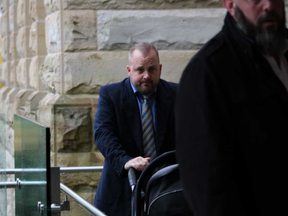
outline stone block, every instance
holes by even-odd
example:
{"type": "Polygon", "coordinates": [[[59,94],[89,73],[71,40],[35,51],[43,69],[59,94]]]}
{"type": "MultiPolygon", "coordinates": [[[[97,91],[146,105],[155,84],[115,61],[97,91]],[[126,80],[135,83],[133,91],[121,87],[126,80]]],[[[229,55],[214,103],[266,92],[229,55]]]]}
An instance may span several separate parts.
{"type": "Polygon", "coordinates": [[[62,0],[62,5],[59,0],[45,0],[46,13],[50,13],[49,14],[59,10],[87,10],[91,9],[96,10],[119,9],[177,9],[183,9],[192,8],[199,7],[197,8],[210,7],[222,7],[222,1],[220,0],[172,0],[118,0],[62,0]]]}
{"type": "Polygon", "coordinates": [[[43,20],[41,21],[45,20],[46,14],[44,3],[44,0],[29,0],[29,12],[33,21],[38,21],[43,20]]]}
{"type": "Polygon", "coordinates": [[[26,102],[28,98],[33,92],[32,90],[20,89],[16,96],[15,97],[14,105],[15,113],[21,116],[26,116],[23,113],[23,107],[24,107],[26,102]]]}
{"type": "Polygon", "coordinates": [[[2,37],[6,37],[8,35],[9,29],[9,12],[8,10],[4,12],[1,17],[1,35],[2,37]]]}
{"type": "MultiPolygon", "coordinates": [[[[89,172],[91,173],[65,173],[61,174],[61,183],[62,183],[72,188],[78,185],[88,185],[92,187],[97,187],[99,183],[101,175],[101,173],[95,173],[89,172]]],[[[63,154],[60,155],[63,156],[63,154]]],[[[95,195],[95,194],[96,193],[92,194],[95,195]]],[[[73,155],[76,156],[78,155],[73,155]]],[[[71,156],[70,157],[72,160],[71,156]]],[[[93,201],[93,196],[92,199],[93,201]]],[[[60,158],[59,156],[58,158],[60,158]]],[[[86,201],[88,201],[87,199],[86,201]]]]}
{"type": "Polygon", "coordinates": [[[64,51],[95,50],[97,49],[97,44],[96,21],[96,12],[92,10],[87,10],[83,11],[63,11],[63,49],[64,51]]]}
{"type": "Polygon", "coordinates": [[[90,152],[93,142],[91,114],[91,108],[82,106],[76,107],[63,107],[55,107],[55,118],[54,116],[55,121],[53,124],[55,129],[56,135],[54,139],[56,145],[53,149],[57,152],[90,152]]]}
{"type": "Polygon", "coordinates": [[[7,9],[8,11],[9,6],[8,8],[9,2],[9,0],[1,0],[0,3],[0,9],[2,12],[2,13],[6,11],[7,9]]]}
{"type": "Polygon", "coordinates": [[[62,89],[61,90],[61,85],[57,84],[63,82],[64,92],[66,94],[84,94],[86,93],[91,94],[98,93],[101,86],[105,84],[121,80],[126,76],[125,70],[127,62],[127,55],[120,52],[116,53],[65,53],[63,59],[64,57],[64,64],[63,66],[64,70],[62,73],[60,70],[60,59],[57,54],[51,54],[46,57],[40,71],[41,78],[44,84],[49,91],[54,92],[60,93],[62,89]],[[61,81],[62,76],[60,75],[63,73],[64,79],[65,80],[61,81]],[[118,70],[123,67],[123,72],[118,70]],[[106,73],[102,72],[106,71],[106,73]]]}
{"type": "Polygon", "coordinates": [[[39,21],[35,22],[33,22],[31,26],[30,32],[29,47],[35,55],[47,55],[47,52],[45,40],[45,22],[39,21]]]}
{"type": "MultiPolygon", "coordinates": [[[[6,99],[7,94],[10,92],[11,88],[7,86],[3,86],[0,90],[0,107],[1,113],[3,113],[5,109],[5,105],[6,105],[4,102],[6,99]]],[[[2,65],[0,67],[2,67],[3,63],[2,65]]]]}
{"type": "MultiPolygon", "coordinates": [[[[0,169],[1,169],[5,168],[6,164],[5,155],[7,155],[3,152],[5,152],[6,140],[5,142],[6,138],[5,134],[6,134],[5,128],[6,122],[6,120],[5,115],[1,110],[0,115],[0,146],[1,150],[0,153],[1,157],[0,162],[0,169]]],[[[2,176],[0,176],[0,178],[2,179],[1,177],[4,177],[2,176]]]]}
{"type": "Polygon", "coordinates": [[[105,158],[104,157],[100,152],[91,152],[90,157],[89,161],[90,160],[92,162],[97,164],[98,165],[100,164],[101,165],[105,164],[104,163],[105,158]]]}
{"type": "MultiPolygon", "coordinates": [[[[63,105],[68,106],[68,105],[73,106],[91,107],[91,101],[95,101],[97,97],[97,95],[85,95],[87,96],[79,95],[80,96],[76,95],[74,97],[62,94],[62,95],[58,94],[48,93],[47,94],[40,102],[39,100],[39,104],[37,112],[37,121],[42,124],[47,126],[54,125],[53,120],[56,119],[52,116],[54,116],[54,111],[56,106],[60,106],[63,107],[63,105]]],[[[54,135],[55,134],[51,133],[51,141],[54,147],[54,135]]],[[[58,156],[55,153],[55,159],[54,157],[53,161],[57,161],[56,157],[58,156]]],[[[92,117],[94,114],[93,112],[92,117]]],[[[52,150],[55,151],[57,150],[52,150]]]]}
{"type": "Polygon", "coordinates": [[[60,66],[61,60],[61,54],[57,53],[58,54],[49,54],[46,56],[44,61],[42,65],[41,66],[39,73],[40,74],[40,78],[42,81],[47,91],[54,93],[58,93],[62,92],[61,87],[62,83],[62,79],[61,64],[60,66]]]}
{"type": "Polygon", "coordinates": [[[16,4],[17,5],[18,4],[18,0],[7,0],[9,1],[9,5],[16,4]]]}
{"type": "Polygon", "coordinates": [[[186,67],[190,60],[197,52],[197,50],[193,50],[189,51],[160,51],[159,53],[159,57],[162,64],[162,69],[161,78],[165,79],[165,80],[177,83],[179,83],[182,73],[186,67]]]}
{"type": "Polygon", "coordinates": [[[10,73],[9,75],[10,69],[10,62],[3,62],[1,65],[1,81],[3,85],[10,86],[10,73]]]}
{"type": "Polygon", "coordinates": [[[156,48],[164,50],[183,50],[198,49],[222,29],[224,17],[226,13],[226,9],[189,9],[185,10],[152,10],[132,11],[128,10],[124,11],[98,11],[97,27],[98,35],[98,50],[113,50],[117,49],[128,50],[133,44],[141,42],[149,42],[156,46],[156,48]]]}
{"type": "Polygon", "coordinates": [[[30,87],[29,84],[29,68],[31,61],[31,59],[20,59],[16,69],[16,74],[18,84],[19,82],[20,87],[28,89],[30,87]]]}
{"type": "MultiPolygon", "coordinates": [[[[30,112],[30,115],[35,112],[38,108],[39,102],[41,100],[45,97],[47,93],[43,92],[35,91],[27,98],[27,101],[25,103],[25,109],[29,114],[30,112]]],[[[34,115],[35,117],[35,114],[34,115]]],[[[35,120],[36,122],[36,119],[35,120]]]]}
{"type": "Polygon", "coordinates": [[[8,61],[9,59],[9,48],[10,44],[9,37],[7,36],[5,37],[3,37],[1,43],[1,50],[2,60],[4,61],[8,61]]]}
{"type": "Polygon", "coordinates": [[[26,26],[30,26],[32,23],[32,19],[29,13],[29,0],[20,0],[18,1],[17,10],[17,21],[19,28],[26,26]]]}
{"type": "Polygon", "coordinates": [[[9,9],[9,31],[12,32],[17,33],[18,31],[17,15],[17,5],[14,4],[10,6],[9,9]]]}
{"type": "Polygon", "coordinates": [[[16,69],[19,62],[18,60],[14,61],[11,61],[11,65],[10,76],[10,82],[11,86],[16,88],[20,86],[19,85],[16,74],[16,69]]]}
{"type": "MultiPolygon", "coordinates": [[[[39,104],[37,112],[37,121],[42,124],[50,127],[52,120],[54,119],[52,109],[53,111],[53,103],[54,105],[57,100],[62,97],[58,94],[56,94],[48,93],[40,102],[39,100],[39,104]]],[[[55,140],[52,137],[53,136],[54,136],[52,132],[51,134],[51,141],[55,140]]],[[[56,166],[56,165],[54,162],[53,164],[56,166]]],[[[54,158],[53,161],[56,161],[54,158]]],[[[51,158],[55,155],[51,156],[51,158]]]]}
{"type": "Polygon", "coordinates": [[[33,54],[29,47],[30,29],[30,27],[23,27],[19,29],[18,34],[16,40],[17,50],[20,57],[23,58],[32,57],[33,55],[33,54]]]}
{"type": "Polygon", "coordinates": [[[10,92],[7,95],[5,100],[6,108],[6,123],[8,128],[6,128],[6,135],[8,134],[7,138],[6,136],[7,149],[10,150],[11,148],[11,153],[15,154],[14,153],[14,147],[13,149],[14,143],[14,130],[13,126],[14,120],[14,113],[15,115],[14,108],[14,104],[16,96],[19,91],[19,89],[15,88],[11,88],[10,92]]]}
{"type": "MultiPolygon", "coordinates": [[[[10,147],[7,146],[6,157],[6,168],[10,169],[14,169],[15,167],[14,160],[15,162],[14,153],[14,145],[10,147]]],[[[13,131],[13,128],[9,128],[10,131],[12,129],[13,131]]],[[[14,180],[13,176],[12,179],[14,180]]],[[[8,179],[8,176],[7,177],[8,179]]]]}
{"type": "Polygon", "coordinates": [[[18,60],[19,58],[19,54],[18,54],[16,45],[17,41],[17,33],[11,33],[10,38],[10,45],[9,52],[10,60],[18,60]]]}
{"type": "Polygon", "coordinates": [[[45,21],[46,29],[45,27],[46,34],[45,32],[46,38],[45,37],[46,42],[47,52],[50,53],[56,53],[61,51],[61,15],[59,11],[58,11],[46,17],[45,21]]]}
{"type": "MultiPolygon", "coordinates": [[[[90,156],[94,153],[88,152],[78,152],[76,153],[57,153],[57,166],[64,167],[68,167],[95,166],[102,166],[104,161],[98,161],[96,162],[90,159],[95,156],[90,156]]],[[[99,154],[101,154],[100,152],[99,154]]]]}
{"type": "MultiPolygon", "coordinates": [[[[11,216],[15,216],[15,189],[7,189],[7,215],[11,216]]],[[[15,179],[11,180],[7,180],[10,181],[15,181],[15,179]]]]}
{"type": "Polygon", "coordinates": [[[45,57],[41,56],[37,56],[33,57],[30,64],[29,73],[29,77],[30,77],[29,81],[29,85],[34,89],[38,91],[44,91],[46,90],[44,85],[40,78],[39,71],[40,68],[42,63],[43,63],[45,57]]]}
{"type": "Polygon", "coordinates": [[[92,10],[80,11],[66,11],[56,12],[52,14],[47,16],[46,21],[46,44],[49,53],[55,53],[61,51],[61,42],[63,47],[62,48],[64,52],[79,51],[88,51],[97,49],[97,44],[96,21],[96,12],[92,10]],[[64,35],[61,38],[61,29],[64,35]],[[60,19],[63,18],[63,22],[62,23],[60,19]],[[63,23],[63,26],[59,24],[63,23]]]}
{"type": "Polygon", "coordinates": [[[44,4],[46,13],[48,15],[60,10],[61,8],[61,3],[60,1],[50,0],[44,0],[44,4]]]}

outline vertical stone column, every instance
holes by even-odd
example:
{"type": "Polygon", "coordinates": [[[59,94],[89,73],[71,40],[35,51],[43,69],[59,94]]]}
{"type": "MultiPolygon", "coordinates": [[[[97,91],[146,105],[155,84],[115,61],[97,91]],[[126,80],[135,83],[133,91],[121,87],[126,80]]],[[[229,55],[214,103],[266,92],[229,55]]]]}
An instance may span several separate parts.
{"type": "MultiPolygon", "coordinates": [[[[95,76],[94,71],[97,66],[97,61],[100,57],[95,54],[97,50],[96,11],[91,8],[84,10],[67,10],[64,5],[65,1],[45,1],[47,15],[45,20],[46,30],[45,34],[46,38],[47,55],[40,69],[40,75],[45,87],[49,93],[39,102],[38,119],[40,123],[50,126],[51,134],[51,160],[52,166],[88,166],[99,165],[103,163],[103,157],[95,151],[93,140],[93,122],[97,101],[97,94],[100,88],[95,81],[95,76]],[[58,7],[54,7],[54,2],[58,7]]],[[[76,173],[63,175],[61,181],[71,187],[89,202],[93,203],[95,189],[97,185],[100,175],[99,173],[76,173]],[[73,188],[79,184],[86,185],[83,187],[73,188]]],[[[71,207],[72,212],[76,215],[86,215],[82,208],[72,202],[71,207]]]]}
{"type": "Polygon", "coordinates": [[[29,0],[19,0],[16,9],[16,14],[15,18],[16,22],[14,22],[17,26],[17,32],[15,35],[16,47],[19,58],[15,60],[16,80],[19,86],[19,91],[16,96],[15,107],[15,113],[28,117],[27,116],[24,106],[26,101],[30,94],[32,94],[33,90],[29,84],[30,83],[29,70],[30,65],[33,54],[29,47],[29,40],[30,32],[32,21],[31,15],[29,13],[29,0]]]}
{"type": "MultiPolygon", "coordinates": [[[[4,85],[4,87],[0,89],[0,113],[2,113],[4,118],[2,118],[2,126],[5,125],[5,145],[6,168],[14,168],[14,141],[13,118],[13,104],[15,96],[18,92],[17,85],[15,81],[15,73],[11,72],[11,67],[13,67],[12,61],[15,55],[16,54],[10,51],[13,50],[14,41],[13,36],[13,30],[11,30],[11,24],[13,21],[13,7],[10,7],[10,0],[3,0],[1,6],[2,15],[1,20],[1,27],[2,45],[1,49],[3,62],[1,66],[1,81],[4,85]]],[[[7,212],[6,214],[10,216],[15,216],[14,206],[15,207],[14,197],[15,199],[15,193],[14,189],[7,189],[6,197],[7,197],[6,202],[10,204],[6,208],[7,212]]],[[[8,175],[6,177],[6,181],[14,181],[14,176],[8,175]]]]}
{"type": "Polygon", "coordinates": [[[28,61],[22,63],[25,65],[19,65],[19,68],[23,67],[21,72],[28,71],[24,73],[28,78],[26,85],[29,90],[28,94],[21,93],[18,98],[24,98],[19,100],[20,104],[17,105],[22,108],[18,110],[18,112],[33,120],[37,121],[37,117],[36,113],[39,102],[47,93],[46,89],[43,84],[40,78],[39,71],[40,67],[43,62],[47,52],[45,40],[45,21],[46,13],[44,5],[44,0],[29,0],[28,9],[28,13],[31,19],[31,25],[29,31],[26,32],[27,39],[26,40],[27,44],[25,45],[28,50],[27,55],[31,56],[28,61]],[[21,103],[22,100],[25,103],[21,103]]]}
{"type": "Polygon", "coordinates": [[[2,0],[0,5],[0,9],[2,13],[2,15],[0,19],[0,28],[2,40],[1,47],[1,51],[3,63],[1,65],[1,73],[0,77],[1,79],[1,83],[5,86],[0,89],[0,109],[3,114],[5,109],[4,102],[5,100],[7,95],[11,89],[10,86],[9,67],[10,69],[9,54],[9,47],[10,43],[9,36],[9,0],[2,0]]]}

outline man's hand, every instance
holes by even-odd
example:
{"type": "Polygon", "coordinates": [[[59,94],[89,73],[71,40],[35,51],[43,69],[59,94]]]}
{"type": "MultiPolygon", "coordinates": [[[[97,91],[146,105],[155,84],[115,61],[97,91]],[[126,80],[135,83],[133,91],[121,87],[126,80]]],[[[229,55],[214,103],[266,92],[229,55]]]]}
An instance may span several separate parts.
{"type": "Polygon", "coordinates": [[[124,166],[125,169],[128,170],[132,167],[138,171],[142,171],[148,166],[151,159],[149,158],[151,157],[144,158],[140,156],[135,158],[134,158],[128,161],[124,166]]]}

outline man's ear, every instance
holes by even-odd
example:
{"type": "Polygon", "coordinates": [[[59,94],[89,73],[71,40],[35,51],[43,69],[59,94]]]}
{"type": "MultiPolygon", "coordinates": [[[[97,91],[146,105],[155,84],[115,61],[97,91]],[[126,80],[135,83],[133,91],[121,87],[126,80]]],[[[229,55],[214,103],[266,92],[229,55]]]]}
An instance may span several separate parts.
{"type": "Polygon", "coordinates": [[[130,75],[131,70],[130,65],[127,65],[126,67],[128,75],[129,77],[130,75]]]}
{"type": "Polygon", "coordinates": [[[233,18],[235,18],[235,7],[236,5],[235,0],[223,0],[223,4],[226,8],[233,18]]]}

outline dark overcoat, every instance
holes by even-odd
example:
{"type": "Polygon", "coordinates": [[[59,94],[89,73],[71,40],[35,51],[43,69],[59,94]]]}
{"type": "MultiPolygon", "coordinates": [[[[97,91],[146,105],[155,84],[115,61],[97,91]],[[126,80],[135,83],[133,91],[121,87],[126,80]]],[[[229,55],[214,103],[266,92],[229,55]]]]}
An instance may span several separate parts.
{"type": "MultiPolygon", "coordinates": [[[[95,119],[94,130],[95,143],[105,158],[104,168],[102,174],[95,198],[95,206],[110,216],[126,216],[130,214],[131,208],[131,190],[128,181],[127,172],[124,168],[125,163],[131,159],[139,156],[143,156],[142,131],[142,127],[139,108],[137,100],[130,83],[130,79],[126,78],[121,82],[104,86],[100,90],[100,95],[95,119]]],[[[174,126],[175,122],[174,113],[174,100],[178,84],[167,82],[160,78],[156,92],[156,154],[159,155],[167,151],[175,150],[175,135],[174,126]]]]}
{"type": "Polygon", "coordinates": [[[236,27],[234,19],[227,13],[222,31],[209,41],[192,59],[185,70],[180,82],[179,92],[176,101],[176,151],[185,193],[190,205],[193,209],[196,216],[241,216],[280,215],[286,212],[287,200],[286,196],[287,192],[287,154],[285,149],[288,142],[288,96],[287,91],[281,82],[276,76],[270,65],[256,47],[253,41],[248,38],[236,27]]]}

